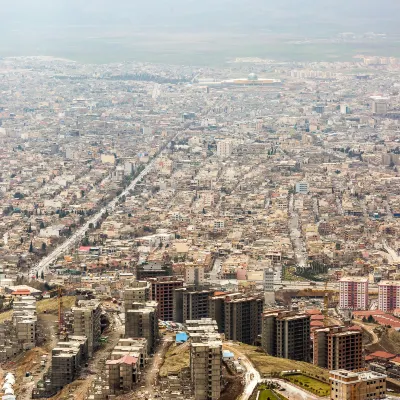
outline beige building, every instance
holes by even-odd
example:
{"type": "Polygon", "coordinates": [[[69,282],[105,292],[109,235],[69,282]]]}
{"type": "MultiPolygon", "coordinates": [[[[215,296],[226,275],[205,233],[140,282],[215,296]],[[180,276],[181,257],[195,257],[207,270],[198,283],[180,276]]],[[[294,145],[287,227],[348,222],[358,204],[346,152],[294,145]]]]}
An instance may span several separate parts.
{"type": "Polygon", "coordinates": [[[330,371],[331,391],[330,400],[351,400],[382,399],[386,398],[386,375],[370,371],[356,372],[352,372],[345,370],[338,370],[334,371],[330,371]]]}

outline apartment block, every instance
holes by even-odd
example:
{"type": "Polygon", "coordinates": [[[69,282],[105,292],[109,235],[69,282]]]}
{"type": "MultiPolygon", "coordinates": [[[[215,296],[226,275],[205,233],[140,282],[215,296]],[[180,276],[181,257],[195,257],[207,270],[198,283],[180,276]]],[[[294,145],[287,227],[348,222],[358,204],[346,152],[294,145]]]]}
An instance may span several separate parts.
{"type": "Polygon", "coordinates": [[[197,320],[203,318],[207,318],[209,315],[209,298],[214,295],[214,290],[196,290],[188,288],[175,289],[173,296],[173,321],[177,322],[184,323],[188,320],[197,320]]]}
{"type": "Polygon", "coordinates": [[[52,362],[50,375],[52,388],[58,391],[68,384],[74,381],[80,373],[82,362],[85,361],[84,355],[85,351],[85,346],[87,346],[87,338],[83,337],[81,340],[73,340],[66,342],[59,342],[52,351],[52,362]]]}
{"type": "Polygon", "coordinates": [[[393,281],[385,280],[378,283],[378,309],[382,311],[389,312],[394,312],[392,311],[400,307],[400,281],[393,281]]]}
{"type": "Polygon", "coordinates": [[[203,318],[205,319],[188,321],[187,324],[192,340],[190,346],[190,364],[191,378],[194,389],[194,396],[196,400],[215,400],[219,399],[221,391],[222,357],[222,343],[220,335],[217,331],[217,326],[216,321],[208,318],[203,318]]]}
{"type": "Polygon", "coordinates": [[[132,309],[132,303],[144,303],[151,300],[151,286],[149,282],[145,281],[133,281],[129,283],[129,287],[125,288],[123,296],[124,302],[125,312],[132,309]]]}
{"type": "Polygon", "coordinates": [[[88,351],[89,357],[92,357],[94,352],[100,346],[101,328],[101,320],[100,322],[101,313],[100,302],[96,300],[80,300],[77,307],[72,307],[73,319],[73,331],[74,335],[87,337],[88,341],[88,351]]]}
{"type": "Polygon", "coordinates": [[[348,328],[341,326],[336,327],[329,327],[315,330],[313,334],[313,363],[318,366],[332,370],[344,369],[352,371],[361,369],[363,366],[362,343],[362,331],[356,328],[348,328]]]}
{"type": "Polygon", "coordinates": [[[211,297],[209,301],[209,317],[217,321],[219,332],[224,333],[227,340],[236,340],[248,344],[254,344],[261,333],[261,317],[264,305],[264,295],[258,295],[254,296],[250,295],[247,296],[239,293],[222,295],[211,297]]]}
{"type": "MultiPolygon", "coordinates": [[[[153,354],[159,338],[158,325],[158,308],[157,303],[151,301],[142,305],[138,304],[136,308],[128,311],[125,315],[125,338],[131,338],[142,337],[147,339],[147,350],[149,354],[153,354]]],[[[136,307],[135,304],[132,306],[136,307]]]]}
{"type": "Polygon", "coordinates": [[[360,277],[343,277],[339,282],[339,291],[340,295],[339,300],[339,306],[341,309],[358,310],[368,310],[368,278],[360,277]]]}
{"type": "Polygon", "coordinates": [[[353,372],[345,370],[337,370],[335,371],[330,371],[331,392],[330,399],[333,400],[351,400],[382,399],[386,398],[386,375],[371,371],[357,372],[353,372]]]}
{"type": "Polygon", "coordinates": [[[262,337],[261,341],[263,350],[270,355],[283,358],[309,362],[310,360],[310,316],[305,314],[299,314],[295,312],[285,311],[279,311],[273,310],[262,314],[262,337]]]}
{"type": "Polygon", "coordinates": [[[22,296],[14,299],[13,306],[13,316],[12,320],[15,327],[16,333],[16,338],[21,345],[23,350],[31,349],[36,346],[37,330],[36,300],[37,299],[32,296],[22,296]]]}
{"type": "Polygon", "coordinates": [[[173,298],[174,290],[183,287],[183,281],[172,277],[161,277],[156,279],[150,279],[151,289],[151,300],[158,302],[158,315],[160,320],[167,321],[173,321],[173,298]]]}

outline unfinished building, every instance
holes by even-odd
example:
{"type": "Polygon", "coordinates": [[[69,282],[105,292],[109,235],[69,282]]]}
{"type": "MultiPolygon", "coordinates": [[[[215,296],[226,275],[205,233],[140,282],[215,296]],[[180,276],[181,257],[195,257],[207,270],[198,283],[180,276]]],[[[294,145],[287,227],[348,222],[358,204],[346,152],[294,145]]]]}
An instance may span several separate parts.
{"type": "Polygon", "coordinates": [[[344,369],[349,371],[360,370],[363,366],[362,337],[362,330],[355,328],[350,328],[341,326],[317,329],[313,332],[313,363],[318,366],[332,370],[344,369]]]}
{"type": "Polygon", "coordinates": [[[92,357],[94,352],[100,346],[101,328],[101,313],[100,302],[96,300],[80,300],[77,307],[72,307],[73,319],[73,333],[77,336],[86,336],[88,340],[88,351],[89,357],[92,357]]]}
{"type": "Polygon", "coordinates": [[[217,331],[217,326],[216,322],[210,319],[203,319],[199,321],[189,321],[188,327],[192,328],[192,332],[196,334],[196,340],[192,341],[190,345],[190,366],[191,376],[194,392],[194,396],[196,400],[215,400],[219,399],[221,391],[222,359],[222,343],[220,335],[217,331]]]}
{"type": "Polygon", "coordinates": [[[262,337],[261,341],[263,350],[270,355],[278,357],[308,362],[310,361],[310,315],[287,311],[272,310],[262,315],[262,337]]]}
{"type": "Polygon", "coordinates": [[[147,339],[147,344],[148,354],[153,354],[159,338],[158,323],[158,306],[156,302],[151,301],[144,304],[140,304],[136,303],[132,305],[133,309],[127,311],[125,315],[125,337],[128,338],[142,337],[147,339]]]}
{"type": "Polygon", "coordinates": [[[125,288],[123,296],[124,301],[125,313],[132,308],[134,303],[145,303],[151,300],[151,286],[149,282],[145,281],[132,281],[129,283],[129,287],[125,288]]]}
{"type": "Polygon", "coordinates": [[[86,337],[74,337],[64,342],[59,342],[52,351],[52,362],[50,374],[52,388],[57,391],[62,389],[66,385],[74,381],[80,373],[82,363],[86,361],[85,356],[88,341],[86,337]]]}
{"type": "Polygon", "coordinates": [[[107,372],[108,392],[109,394],[114,395],[125,393],[133,389],[135,385],[140,379],[140,370],[145,367],[147,356],[147,340],[144,338],[136,338],[138,339],[129,338],[125,339],[121,339],[115,347],[106,363],[107,372]]]}
{"type": "Polygon", "coordinates": [[[171,277],[161,277],[149,279],[151,286],[151,299],[157,302],[159,309],[158,311],[159,315],[159,319],[166,321],[172,321],[173,319],[174,291],[179,288],[183,288],[183,280],[178,279],[171,277]]]}
{"type": "Polygon", "coordinates": [[[255,344],[261,332],[261,317],[264,305],[264,297],[262,294],[258,295],[244,295],[240,293],[235,293],[231,294],[225,294],[214,296],[209,299],[209,316],[217,321],[219,332],[224,333],[227,340],[234,340],[249,344],[255,344]]]}
{"type": "Polygon", "coordinates": [[[214,295],[214,290],[210,289],[202,290],[198,290],[187,288],[179,288],[174,290],[173,297],[173,321],[176,322],[184,323],[188,320],[194,320],[209,317],[209,298],[214,295]]]}

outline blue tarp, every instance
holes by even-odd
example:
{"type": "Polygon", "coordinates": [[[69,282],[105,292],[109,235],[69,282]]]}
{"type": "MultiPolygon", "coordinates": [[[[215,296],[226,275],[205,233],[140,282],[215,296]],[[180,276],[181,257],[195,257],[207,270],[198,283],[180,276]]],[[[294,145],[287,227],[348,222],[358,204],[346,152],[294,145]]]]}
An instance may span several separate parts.
{"type": "Polygon", "coordinates": [[[224,360],[226,358],[234,358],[234,354],[231,352],[227,350],[223,350],[223,356],[224,360]]]}
{"type": "Polygon", "coordinates": [[[178,332],[176,335],[176,343],[185,343],[188,339],[188,335],[184,332],[178,332]]]}

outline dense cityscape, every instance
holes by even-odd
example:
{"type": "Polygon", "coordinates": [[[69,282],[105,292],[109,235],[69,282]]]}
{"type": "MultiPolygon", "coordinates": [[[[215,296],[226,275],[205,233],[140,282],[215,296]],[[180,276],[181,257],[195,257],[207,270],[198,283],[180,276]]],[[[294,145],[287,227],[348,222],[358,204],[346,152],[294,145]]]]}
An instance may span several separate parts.
{"type": "Polygon", "coordinates": [[[0,224],[0,379],[4,400],[51,398],[84,400],[129,399],[224,400],[311,399],[352,400],[400,398],[400,81],[400,58],[360,55],[348,62],[284,62],[258,58],[239,57],[220,67],[194,67],[144,63],[86,64],[50,57],[10,57],[0,59],[0,193],[2,201],[0,224]]]}

